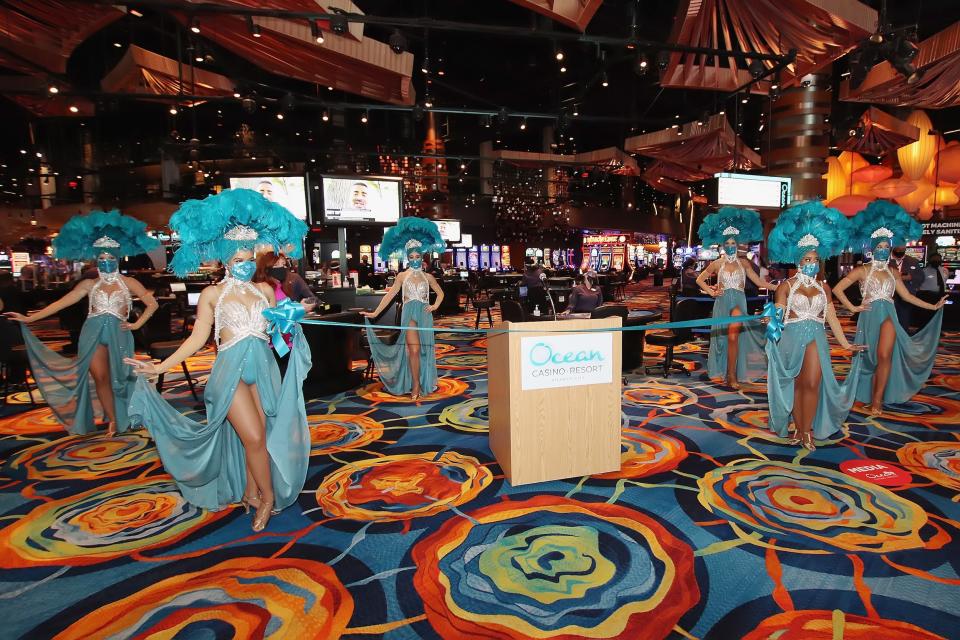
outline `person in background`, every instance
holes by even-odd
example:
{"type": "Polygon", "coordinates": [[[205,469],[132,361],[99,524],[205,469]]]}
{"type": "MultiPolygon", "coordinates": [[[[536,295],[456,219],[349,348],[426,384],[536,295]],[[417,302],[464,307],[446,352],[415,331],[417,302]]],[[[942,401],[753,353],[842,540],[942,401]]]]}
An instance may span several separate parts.
{"type": "Polygon", "coordinates": [[[568,307],[563,314],[578,313],[590,313],[602,304],[603,298],[601,290],[597,284],[597,277],[596,273],[591,271],[584,273],[579,284],[571,291],[568,307]]]}
{"type": "MultiPolygon", "coordinates": [[[[894,246],[891,253],[890,268],[898,271],[908,292],[914,295],[923,279],[918,259],[907,255],[905,246],[894,246]]],[[[913,305],[902,298],[899,293],[894,296],[895,308],[900,325],[909,333],[913,316],[913,305]]]]}
{"type": "Polygon", "coordinates": [[[695,296],[700,295],[700,289],[696,282],[698,275],[696,268],[697,264],[696,260],[692,258],[687,258],[683,264],[680,279],[680,290],[682,295],[695,296]]]}
{"type": "Polygon", "coordinates": [[[522,281],[522,285],[529,289],[540,288],[544,287],[543,281],[540,276],[543,272],[542,268],[532,259],[528,264],[524,273],[522,281]]]}
{"type": "Polygon", "coordinates": [[[946,292],[946,281],[948,278],[948,271],[943,265],[943,261],[942,256],[938,253],[932,253],[928,259],[928,263],[922,270],[923,280],[919,286],[917,292],[917,297],[929,303],[935,304],[941,299],[946,292]]]}
{"type": "Polygon", "coordinates": [[[766,262],[762,256],[757,256],[758,263],[759,269],[759,276],[761,281],[767,282],[771,282],[770,275],[770,271],[766,262]]]}
{"type": "Polygon", "coordinates": [[[36,287],[37,269],[36,265],[31,262],[23,266],[20,273],[20,283],[23,291],[31,291],[36,287]]]}
{"type": "MultiPolygon", "coordinates": [[[[264,280],[258,280],[256,275],[253,281],[258,282],[271,280],[279,284],[284,297],[296,302],[315,297],[308,284],[295,270],[289,268],[289,262],[285,255],[272,252],[267,252],[258,256],[257,261],[258,273],[264,280]]],[[[283,298],[277,297],[278,301],[283,298]]]]}
{"type": "Polygon", "coordinates": [[[363,255],[360,260],[360,264],[358,268],[358,282],[361,287],[369,285],[370,277],[373,273],[373,268],[370,264],[369,259],[367,255],[363,255]]]}

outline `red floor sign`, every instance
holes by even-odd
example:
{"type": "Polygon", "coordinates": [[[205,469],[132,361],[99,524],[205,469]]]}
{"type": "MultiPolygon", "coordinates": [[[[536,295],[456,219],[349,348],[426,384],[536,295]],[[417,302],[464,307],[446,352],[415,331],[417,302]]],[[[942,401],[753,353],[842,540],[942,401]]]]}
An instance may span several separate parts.
{"type": "Polygon", "coordinates": [[[886,462],[870,459],[856,459],[841,462],[840,469],[843,473],[861,480],[884,486],[899,486],[911,482],[911,474],[897,467],[886,462]]]}

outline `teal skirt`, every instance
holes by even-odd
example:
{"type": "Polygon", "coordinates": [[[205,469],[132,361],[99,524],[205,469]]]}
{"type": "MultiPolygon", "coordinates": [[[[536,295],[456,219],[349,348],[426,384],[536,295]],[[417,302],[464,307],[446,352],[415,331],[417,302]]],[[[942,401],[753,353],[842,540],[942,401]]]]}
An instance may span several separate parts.
{"type": "MultiPolygon", "coordinates": [[[[398,396],[408,394],[413,390],[413,380],[409,364],[406,346],[407,329],[402,329],[395,343],[389,344],[382,341],[374,331],[375,326],[367,320],[366,330],[372,356],[381,382],[390,394],[398,396]]],[[[433,331],[419,331],[420,349],[420,366],[419,375],[421,392],[425,394],[433,392],[437,386],[437,376],[435,346],[435,336],[433,331]]],[[[411,323],[419,327],[433,329],[433,315],[426,311],[426,305],[416,301],[409,301],[402,306],[400,327],[408,327],[411,323]]]]}
{"type": "Polygon", "coordinates": [[[53,351],[35,336],[26,324],[21,324],[25,347],[38,389],[60,423],[72,434],[86,434],[95,431],[95,417],[104,415],[89,372],[90,363],[98,347],[102,345],[107,349],[118,432],[126,431],[130,424],[127,407],[135,382],[131,366],[124,363],[122,359],[134,357],[134,342],[131,332],[120,328],[121,320],[112,315],[105,314],[87,318],[82,327],[78,342],[78,352],[76,358],[67,358],[53,351]]]}
{"type": "Polygon", "coordinates": [[[871,301],[869,310],[860,313],[857,326],[856,343],[868,345],[868,349],[864,354],[862,371],[855,398],[864,403],[871,403],[873,378],[878,364],[876,349],[882,324],[889,319],[896,333],[891,358],[891,369],[882,402],[895,404],[906,402],[920,390],[930,376],[933,367],[940,338],[943,313],[942,308],[936,312],[925,327],[912,336],[903,329],[898,320],[894,304],[885,300],[871,301]]]}
{"type": "Polygon", "coordinates": [[[816,321],[807,320],[786,324],[779,342],[768,341],[766,348],[768,363],[768,379],[769,427],[782,438],[787,436],[794,404],[794,384],[800,373],[807,345],[814,342],[817,352],[822,376],[818,404],[812,427],[814,439],[826,439],[839,430],[846,419],[855,399],[855,392],[860,376],[862,356],[855,353],[848,375],[843,383],[839,383],[834,375],[825,327],[816,321]]]}
{"type": "MultiPolygon", "coordinates": [[[[765,350],[765,327],[757,322],[740,324],[737,361],[737,379],[746,381],[762,379],[767,369],[765,350]]],[[[728,326],[715,326],[711,330],[707,367],[709,378],[726,377],[728,354],[728,326]]],[[[744,292],[736,289],[727,289],[714,301],[712,318],[723,318],[733,315],[734,309],[738,309],[743,316],[748,316],[747,302],[744,292]]]]}
{"type": "Polygon", "coordinates": [[[305,484],[310,448],[310,439],[302,389],[304,379],[311,365],[310,352],[301,330],[297,326],[286,374],[282,381],[268,342],[254,337],[243,339],[228,349],[218,353],[204,391],[207,421],[203,424],[187,418],[165,401],[145,377],[138,377],[130,403],[129,412],[134,423],[145,425],[155,442],[165,469],[173,477],[185,499],[198,507],[215,510],[240,501],[246,488],[246,466],[244,446],[226,417],[239,383],[255,384],[266,419],[266,447],[269,455],[276,508],[281,509],[293,504],[305,484]]]}

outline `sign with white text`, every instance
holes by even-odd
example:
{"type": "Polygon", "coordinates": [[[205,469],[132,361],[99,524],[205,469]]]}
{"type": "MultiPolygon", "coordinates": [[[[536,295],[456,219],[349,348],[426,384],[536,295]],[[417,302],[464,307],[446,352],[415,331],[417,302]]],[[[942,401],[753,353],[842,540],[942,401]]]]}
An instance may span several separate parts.
{"type": "Polygon", "coordinates": [[[609,331],[583,334],[567,334],[521,338],[521,389],[526,390],[569,387],[608,383],[613,381],[613,336],[609,331]]]}
{"type": "Polygon", "coordinates": [[[792,179],[787,177],[724,173],[715,174],[716,200],[714,204],[763,208],[783,208],[789,205],[791,201],[792,179]]]}

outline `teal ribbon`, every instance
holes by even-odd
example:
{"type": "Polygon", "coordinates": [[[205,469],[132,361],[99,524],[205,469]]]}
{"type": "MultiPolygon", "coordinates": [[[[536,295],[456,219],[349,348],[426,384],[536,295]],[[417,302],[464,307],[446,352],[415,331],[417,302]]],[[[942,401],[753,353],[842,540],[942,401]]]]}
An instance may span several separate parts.
{"type": "MultiPolygon", "coordinates": [[[[481,328],[475,329],[456,327],[430,327],[383,325],[368,323],[364,324],[307,319],[300,320],[300,324],[307,324],[347,328],[365,328],[387,330],[416,331],[440,333],[463,333],[467,334],[488,333],[498,334],[507,333],[572,333],[650,331],[669,329],[721,326],[760,321],[763,316],[759,315],[733,316],[648,324],[626,327],[619,327],[567,329],[511,329],[481,328]]],[[[562,327],[566,322],[558,320],[555,326],[562,327]]]]}
{"type": "Polygon", "coordinates": [[[270,323],[269,333],[274,348],[281,357],[286,356],[290,350],[284,339],[284,334],[292,333],[297,324],[303,320],[306,312],[302,304],[284,298],[276,307],[267,308],[262,312],[264,316],[270,323]]]}
{"type": "Polygon", "coordinates": [[[759,317],[769,319],[766,330],[766,335],[767,339],[777,343],[780,340],[785,324],[783,320],[783,310],[777,308],[773,302],[768,302],[765,305],[759,317]]]}

